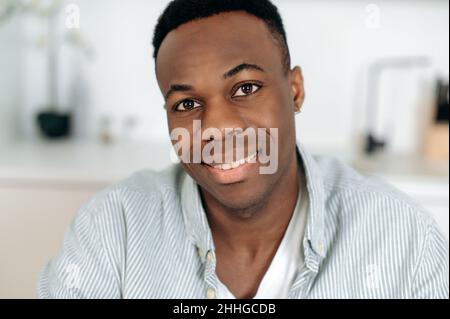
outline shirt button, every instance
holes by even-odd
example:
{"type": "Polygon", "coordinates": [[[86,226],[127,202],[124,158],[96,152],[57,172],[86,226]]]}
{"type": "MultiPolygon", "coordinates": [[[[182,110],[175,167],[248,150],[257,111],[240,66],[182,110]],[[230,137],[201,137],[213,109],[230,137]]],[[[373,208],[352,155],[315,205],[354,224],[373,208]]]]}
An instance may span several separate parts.
{"type": "Polygon", "coordinates": [[[323,254],[324,250],[324,247],[323,242],[318,242],[318,250],[320,254],[323,254]]]}
{"type": "Polygon", "coordinates": [[[197,250],[199,257],[203,258],[201,257],[203,257],[203,252],[201,248],[198,248],[197,250]]]}
{"type": "Polygon", "coordinates": [[[212,288],[208,288],[207,291],[207,298],[210,299],[214,299],[216,296],[215,290],[212,288]]]}
{"type": "Polygon", "coordinates": [[[207,262],[210,263],[211,263],[214,257],[213,253],[210,251],[209,251],[207,255],[207,262]]]}

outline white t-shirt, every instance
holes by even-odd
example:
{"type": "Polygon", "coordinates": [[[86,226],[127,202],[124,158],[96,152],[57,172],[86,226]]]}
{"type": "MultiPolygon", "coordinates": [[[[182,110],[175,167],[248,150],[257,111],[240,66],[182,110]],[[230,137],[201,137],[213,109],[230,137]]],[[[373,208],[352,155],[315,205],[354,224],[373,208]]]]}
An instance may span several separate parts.
{"type": "MultiPolygon", "coordinates": [[[[287,299],[289,291],[297,273],[299,266],[303,264],[304,260],[303,251],[303,240],[308,208],[308,194],[306,184],[302,177],[302,184],[293,214],[282,240],[272,261],[259,286],[254,299],[287,299]]],[[[235,297],[223,283],[218,280],[217,299],[235,299],[235,297]]]]}

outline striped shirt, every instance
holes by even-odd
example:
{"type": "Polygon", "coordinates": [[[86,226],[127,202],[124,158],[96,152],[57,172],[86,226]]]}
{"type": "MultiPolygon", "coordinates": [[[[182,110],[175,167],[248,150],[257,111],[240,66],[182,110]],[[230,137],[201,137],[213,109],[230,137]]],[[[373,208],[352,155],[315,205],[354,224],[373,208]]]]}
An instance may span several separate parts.
{"type": "MultiPolygon", "coordinates": [[[[60,253],[45,266],[39,278],[38,298],[215,298],[218,281],[214,245],[206,214],[202,205],[197,184],[178,164],[158,173],[147,170],[135,173],[127,179],[109,187],[95,196],[81,208],[66,233],[60,253]]],[[[299,266],[289,292],[289,298],[449,298],[449,263],[448,244],[431,217],[423,209],[402,193],[377,178],[363,176],[339,161],[328,157],[313,157],[300,145],[298,150],[305,173],[309,202],[305,233],[301,247],[304,260],[299,266]]]]}

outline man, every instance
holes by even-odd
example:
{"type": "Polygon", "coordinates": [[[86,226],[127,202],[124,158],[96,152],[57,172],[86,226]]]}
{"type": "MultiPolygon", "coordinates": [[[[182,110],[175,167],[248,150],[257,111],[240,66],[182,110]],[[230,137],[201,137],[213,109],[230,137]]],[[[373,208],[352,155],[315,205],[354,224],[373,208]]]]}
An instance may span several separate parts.
{"type": "Polygon", "coordinates": [[[190,134],[177,151],[191,151],[180,163],[160,173],[140,172],[100,193],[81,209],[67,233],[61,253],[46,266],[40,279],[39,296],[43,298],[448,298],[448,245],[434,222],[422,209],[396,190],[375,179],[364,177],[334,159],[312,157],[296,142],[294,115],[300,111],[305,97],[300,67],[292,68],[283,24],[276,7],[267,0],[177,0],[170,3],[158,21],[154,36],[156,75],[163,96],[170,130],[182,129],[190,134]],[[207,159],[204,150],[212,145],[239,136],[246,129],[264,129],[255,149],[250,138],[245,138],[239,158],[236,145],[227,161],[222,158],[231,150],[219,147],[209,154],[221,156],[207,159]],[[271,154],[277,168],[268,174],[262,174],[263,148],[271,154]],[[196,156],[194,136],[200,134],[201,161],[192,160],[196,156]],[[201,134],[208,129],[215,129],[219,134],[201,134]]]}

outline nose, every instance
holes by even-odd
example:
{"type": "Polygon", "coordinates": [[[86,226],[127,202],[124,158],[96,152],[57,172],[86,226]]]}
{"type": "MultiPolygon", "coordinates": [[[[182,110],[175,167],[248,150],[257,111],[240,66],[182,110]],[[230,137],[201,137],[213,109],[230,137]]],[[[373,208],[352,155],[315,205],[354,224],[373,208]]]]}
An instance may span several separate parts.
{"type": "MultiPolygon", "coordinates": [[[[230,132],[226,132],[225,128],[226,129],[240,129],[244,130],[248,127],[248,123],[237,106],[230,102],[225,99],[221,98],[211,102],[206,106],[205,110],[202,115],[201,122],[203,130],[212,129],[220,131],[222,140],[226,138],[226,133],[230,134],[230,132]]],[[[210,141],[215,138],[210,137],[209,140],[210,141]]]]}
{"type": "Polygon", "coordinates": [[[204,148],[208,143],[210,147],[214,147],[214,155],[220,157],[221,161],[216,163],[231,162],[249,156],[249,151],[250,144],[252,150],[256,151],[256,136],[252,137],[252,133],[248,135],[247,129],[251,127],[243,111],[236,105],[228,101],[221,99],[206,106],[202,114],[201,122],[202,132],[202,143],[204,148]],[[213,132],[214,136],[210,136],[211,132],[213,132]]]}

